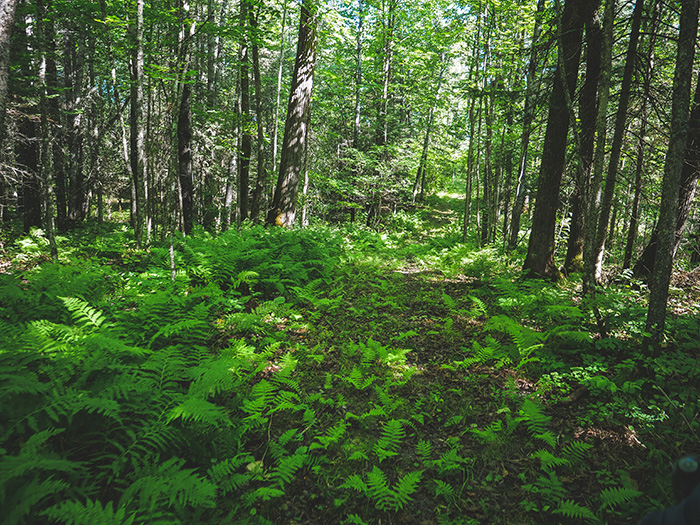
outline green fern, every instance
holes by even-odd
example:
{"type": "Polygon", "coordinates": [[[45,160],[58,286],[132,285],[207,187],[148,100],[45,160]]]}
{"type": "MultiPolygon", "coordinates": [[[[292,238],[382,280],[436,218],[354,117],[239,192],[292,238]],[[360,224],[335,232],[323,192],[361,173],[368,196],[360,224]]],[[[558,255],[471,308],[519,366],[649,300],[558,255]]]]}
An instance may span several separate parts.
{"type": "Polygon", "coordinates": [[[547,470],[557,466],[570,465],[570,461],[568,459],[556,457],[549,451],[541,449],[531,454],[531,457],[539,459],[541,461],[542,469],[547,470]]]}
{"type": "Polygon", "coordinates": [[[516,420],[524,422],[530,434],[535,438],[543,441],[552,447],[556,446],[556,439],[554,435],[546,429],[546,426],[552,418],[545,415],[541,405],[530,399],[525,399],[520,411],[520,415],[516,420]]]}
{"type": "Polygon", "coordinates": [[[310,447],[311,450],[318,448],[326,449],[330,446],[338,442],[345,435],[348,425],[344,419],[332,427],[327,430],[323,435],[315,436],[319,443],[313,443],[310,447]]]}
{"type": "Polygon", "coordinates": [[[601,509],[612,508],[610,509],[629,502],[642,495],[641,492],[631,488],[623,487],[614,487],[612,488],[607,488],[602,491],[600,495],[601,509]]]}
{"type": "Polygon", "coordinates": [[[572,463],[580,463],[584,462],[587,453],[594,445],[580,441],[570,441],[562,448],[562,456],[567,459],[572,463]]]}
{"type": "Polygon", "coordinates": [[[104,315],[99,311],[93,308],[86,302],[77,298],[63,297],[59,297],[77,322],[86,327],[89,326],[96,329],[101,327],[105,323],[106,319],[104,315]]]}
{"type": "Polygon", "coordinates": [[[188,422],[203,423],[217,428],[231,424],[224,409],[204,399],[192,396],[188,396],[182,403],[172,409],[167,417],[166,421],[169,423],[180,418],[183,422],[188,422]]]}
{"type": "Polygon", "coordinates": [[[395,456],[397,455],[402,441],[405,436],[405,432],[402,421],[396,420],[391,420],[384,425],[380,439],[376,442],[373,449],[380,462],[389,457],[395,456]]]}
{"type": "Polygon", "coordinates": [[[105,525],[131,525],[135,520],[138,513],[127,511],[126,507],[119,507],[115,511],[112,500],[103,506],[101,501],[88,500],[84,502],[74,501],[66,501],[49,508],[40,514],[49,517],[51,520],[69,525],[92,525],[96,524],[105,525]]]}
{"type": "Polygon", "coordinates": [[[141,507],[153,509],[175,507],[180,508],[189,506],[193,507],[212,508],[216,507],[216,485],[209,480],[197,474],[195,470],[183,468],[185,460],[175,457],[149,468],[142,468],[137,474],[137,478],[124,492],[120,500],[120,505],[127,505],[138,496],[141,507]]]}
{"type": "Polygon", "coordinates": [[[307,458],[306,447],[300,447],[294,454],[285,456],[281,459],[275,468],[270,472],[270,480],[281,488],[292,480],[295,474],[303,465],[307,458]]]}
{"type": "Polygon", "coordinates": [[[428,441],[420,439],[416,446],[416,454],[421,457],[424,461],[428,459],[432,452],[432,444],[428,441]]]}
{"type": "Polygon", "coordinates": [[[582,519],[597,521],[597,518],[591,510],[571,500],[562,500],[557,508],[552,511],[556,514],[560,514],[567,518],[582,519]]]}
{"type": "Polygon", "coordinates": [[[400,478],[393,488],[390,485],[384,472],[375,465],[372,472],[368,473],[366,482],[357,474],[350,475],[341,488],[349,488],[362,493],[375,502],[376,507],[380,510],[389,510],[394,511],[401,510],[411,499],[411,495],[417,491],[419,484],[421,480],[423,471],[413,471],[400,478]]]}

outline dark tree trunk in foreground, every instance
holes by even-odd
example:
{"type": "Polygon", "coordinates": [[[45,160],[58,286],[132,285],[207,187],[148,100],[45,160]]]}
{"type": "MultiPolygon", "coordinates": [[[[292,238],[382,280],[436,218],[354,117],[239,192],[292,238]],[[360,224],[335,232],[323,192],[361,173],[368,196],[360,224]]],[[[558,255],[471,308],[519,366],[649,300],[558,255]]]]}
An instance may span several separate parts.
{"type": "Polygon", "coordinates": [[[239,212],[238,217],[241,222],[249,217],[249,198],[250,164],[252,149],[252,136],[250,132],[250,95],[248,37],[246,30],[250,9],[249,0],[241,0],[240,5],[239,24],[242,34],[239,46],[239,60],[240,64],[239,73],[240,86],[239,93],[239,126],[240,139],[238,167],[239,171],[238,190],[239,212]]]}
{"type": "Polygon", "coordinates": [[[586,37],[587,45],[585,82],[581,91],[579,107],[580,128],[579,141],[579,165],[577,169],[574,192],[571,198],[572,215],[565,262],[564,267],[566,273],[581,272],[583,267],[584,221],[585,196],[587,185],[592,173],[596,131],[596,123],[598,111],[598,86],[601,75],[601,65],[603,37],[598,16],[594,16],[586,22],[586,37]]]}
{"type": "Polygon", "coordinates": [[[290,94],[278,178],[272,205],[267,217],[267,224],[290,227],[294,224],[299,184],[304,165],[304,161],[311,111],[311,98],[316,57],[318,14],[319,9],[315,0],[304,0],[301,9],[299,33],[295,65],[290,94]]]}
{"type": "Polygon", "coordinates": [[[42,224],[42,211],[41,206],[42,198],[39,174],[40,142],[39,127],[40,117],[35,114],[36,107],[30,106],[22,109],[23,113],[18,127],[19,135],[16,145],[16,151],[18,166],[24,173],[19,194],[22,211],[24,231],[29,232],[32,227],[40,228],[42,224]]]}
{"type": "Polygon", "coordinates": [[[554,78],[554,84],[551,96],[534,213],[527,254],[523,269],[529,277],[538,277],[555,278],[560,275],[554,261],[556,215],[559,203],[560,187],[564,169],[567,140],[570,118],[567,101],[572,99],[577,81],[584,23],[588,20],[597,6],[598,1],[582,0],[567,0],[561,17],[560,38],[560,56],[554,78]]]}
{"type": "MultiPolygon", "coordinates": [[[[674,258],[681,241],[692,205],[700,175],[700,75],[698,75],[696,90],[689,121],[687,141],[680,178],[680,184],[678,192],[678,204],[674,240],[672,247],[672,254],[674,258]]],[[[658,248],[659,224],[657,223],[654,228],[649,242],[635,265],[634,270],[636,276],[645,277],[652,275],[655,267],[655,261],[658,248]]]]}
{"type": "Polygon", "coordinates": [[[10,39],[14,24],[16,9],[18,4],[18,0],[4,0],[0,5],[0,149],[2,146],[4,131],[4,126],[5,108],[8,83],[10,52],[10,39]]]}
{"type": "Polygon", "coordinates": [[[650,284],[650,293],[648,313],[646,323],[646,332],[651,335],[644,340],[643,350],[647,351],[651,347],[658,349],[662,338],[665,324],[668,291],[672,269],[674,247],[676,240],[676,227],[679,192],[687,137],[691,92],[691,80],[698,23],[699,0],[683,0],[681,4],[680,29],[673,86],[671,124],[669,141],[664,170],[659,218],[657,226],[658,232],[657,252],[650,284]]]}
{"type": "Polygon", "coordinates": [[[256,182],[251,202],[251,206],[250,217],[253,222],[257,222],[259,216],[261,203],[267,180],[267,172],[265,162],[265,148],[264,125],[262,99],[262,84],[260,66],[258,38],[259,38],[258,27],[258,15],[253,15],[252,10],[250,11],[250,25],[253,30],[252,41],[252,59],[256,109],[257,139],[257,175],[256,182]]]}

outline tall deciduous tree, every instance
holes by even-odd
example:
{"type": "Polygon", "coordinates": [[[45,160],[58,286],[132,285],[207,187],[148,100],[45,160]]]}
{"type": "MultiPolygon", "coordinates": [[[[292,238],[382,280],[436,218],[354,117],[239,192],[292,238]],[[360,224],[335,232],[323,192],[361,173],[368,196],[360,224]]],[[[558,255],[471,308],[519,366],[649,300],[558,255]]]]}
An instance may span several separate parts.
{"type": "Polygon", "coordinates": [[[595,278],[597,282],[601,279],[603,259],[613,198],[619,167],[619,163],[626,126],[629,101],[631,93],[633,72],[635,64],[641,24],[642,15],[644,7],[644,0],[637,0],[633,14],[632,25],[621,86],[608,168],[598,222],[595,234],[596,249],[595,258],[595,278]]]}
{"type": "Polygon", "coordinates": [[[573,99],[578,73],[584,23],[597,7],[598,1],[582,0],[567,0],[560,18],[559,27],[560,53],[551,96],[544,144],[532,227],[524,269],[525,273],[532,277],[556,278],[559,273],[554,261],[556,212],[558,207],[561,181],[564,169],[566,148],[570,117],[567,100],[573,99]]]}
{"type": "Polygon", "coordinates": [[[271,208],[267,216],[267,224],[291,227],[294,223],[296,213],[298,190],[304,164],[311,112],[311,99],[316,61],[317,35],[319,16],[319,8],[317,0],[303,0],[301,8],[299,31],[294,71],[288,105],[278,178],[271,208]]]}
{"type": "Polygon", "coordinates": [[[144,66],[143,34],[144,28],[144,0],[136,0],[135,20],[132,20],[129,29],[132,41],[131,72],[131,102],[130,125],[130,158],[132,178],[132,217],[136,246],[140,249],[143,243],[144,229],[146,214],[146,159],[143,84],[144,66]]]}
{"type": "Polygon", "coordinates": [[[10,57],[10,39],[14,24],[16,10],[19,0],[4,0],[0,6],[0,146],[2,145],[4,133],[4,128],[5,108],[8,84],[8,72],[10,57]]]}
{"type": "Polygon", "coordinates": [[[691,92],[691,80],[697,34],[700,0],[681,0],[680,29],[676,59],[676,69],[674,74],[670,138],[664,168],[661,202],[658,223],[658,244],[653,273],[650,283],[650,294],[646,330],[650,335],[644,341],[645,351],[651,346],[658,349],[664,332],[668,292],[672,268],[675,240],[679,193],[683,160],[688,132],[688,126],[691,92]]]}
{"type": "Polygon", "coordinates": [[[537,11],[531,44],[530,54],[526,77],[526,91],[524,105],[522,129],[520,145],[520,162],[510,229],[510,236],[508,242],[508,250],[512,250],[517,246],[520,229],[520,222],[525,200],[527,183],[526,176],[528,165],[530,138],[535,111],[535,96],[540,84],[536,71],[539,66],[538,49],[539,40],[542,30],[542,18],[544,10],[544,0],[538,0],[537,11]]]}

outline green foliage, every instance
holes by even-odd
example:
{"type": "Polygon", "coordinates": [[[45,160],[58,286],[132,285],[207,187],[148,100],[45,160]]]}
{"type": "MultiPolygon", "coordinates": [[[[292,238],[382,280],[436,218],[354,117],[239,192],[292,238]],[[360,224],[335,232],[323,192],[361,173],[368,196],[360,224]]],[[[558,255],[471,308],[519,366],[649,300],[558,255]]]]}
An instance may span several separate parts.
{"type": "MultiPolygon", "coordinates": [[[[507,261],[497,260],[494,249],[470,255],[469,247],[453,247],[453,233],[418,244],[404,242],[412,237],[356,227],[340,229],[270,230],[244,225],[217,238],[199,235],[175,239],[176,279],[171,279],[167,244],[147,252],[117,251],[119,237],[79,249],[102,259],[112,250],[111,267],[46,265],[16,277],[0,274],[0,513],[9,524],[48,520],[58,523],[275,523],[321,519],[331,522],[362,523],[390,520],[400,511],[422,520],[424,509],[433,509],[438,523],[471,523],[463,509],[524,523],[573,520],[601,523],[638,517],[647,504],[618,462],[613,467],[585,437],[574,437],[568,417],[574,411],[583,436],[604,421],[606,429],[626,428],[650,444],[656,432],[674,443],[697,428],[697,360],[680,343],[656,358],[638,356],[632,340],[592,341],[590,320],[575,303],[568,285],[513,281],[507,261]],[[397,254],[410,256],[409,271],[398,271],[397,254]],[[447,280],[422,264],[439,264],[447,280]],[[572,402],[564,397],[583,390],[586,395],[572,402]]],[[[429,232],[406,213],[398,219],[414,223],[417,236],[429,232]]],[[[660,465],[666,458],[652,447],[650,453],[660,465]]],[[[692,329],[680,323],[679,340],[692,329]]]]}
{"type": "Polygon", "coordinates": [[[378,509],[396,511],[401,509],[411,500],[411,496],[418,490],[423,471],[413,471],[399,478],[393,487],[389,482],[384,472],[375,465],[372,470],[367,474],[365,479],[356,474],[351,475],[340,488],[350,488],[364,495],[373,501],[378,509]]]}

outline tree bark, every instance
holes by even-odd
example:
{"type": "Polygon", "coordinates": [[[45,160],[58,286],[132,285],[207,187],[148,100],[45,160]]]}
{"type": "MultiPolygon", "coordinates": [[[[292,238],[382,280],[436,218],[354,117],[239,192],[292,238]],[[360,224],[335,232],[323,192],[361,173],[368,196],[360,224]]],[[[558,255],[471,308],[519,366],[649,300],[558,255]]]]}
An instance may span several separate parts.
{"type": "Polygon", "coordinates": [[[681,0],[680,31],[677,50],[676,67],[673,84],[670,137],[665,163],[658,227],[658,246],[650,286],[649,304],[645,330],[650,335],[643,340],[643,351],[648,351],[650,347],[659,349],[665,326],[666,309],[674,252],[679,191],[687,138],[691,91],[691,80],[698,24],[699,0],[681,0]]]}
{"type": "Polygon", "coordinates": [[[267,224],[291,227],[294,223],[296,213],[298,189],[303,167],[311,113],[311,99],[316,61],[317,31],[319,16],[319,7],[316,0],[303,0],[301,8],[299,33],[294,71],[291,88],[277,183],[271,209],[267,216],[267,224]]]}
{"type": "Polygon", "coordinates": [[[259,49],[258,40],[259,38],[258,15],[254,15],[251,8],[250,15],[250,25],[253,30],[252,41],[252,59],[256,109],[257,139],[257,175],[255,187],[252,198],[250,215],[253,222],[257,222],[260,212],[260,207],[265,187],[267,183],[267,172],[265,162],[265,142],[263,122],[262,83],[260,68],[259,49]]]}
{"type": "Polygon", "coordinates": [[[143,110],[143,85],[144,63],[143,37],[144,23],[144,0],[136,0],[136,20],[129,25],[132,41],[131,74],[132,83],[131,89],[130,140],[130,161],[133,183],[132,202],[134,235],[137,249],[141,249],[143,244],[144,227],[146,216],[146,194],[145,189],[146,173],[145,130],[143,110]]]}
{"type": "Polygon", "coordinates": [[[596,132],[596,123],[598,112],[598,88],[601,75],[601,57],[603,38],[599,17],[595,15],[586,22],[586,70],[585,81],[581,91],[579,102],[579,116],[580,122],[578,162],[576,170],[575,186],[570,205],[572,211],[566,257],[564,267],[566,273],[581,272],[583,268],[583,254],[584,236],[585,196],[593,169],[593,162],[596,132]]]}
{"type": "Polygon", "coordinates": [[[653,13],[648,27],[645,27],[645,33],[650,35],[648,45],[648,50],[646,58],[646,69],[643,74],[644,80],[640,113],[639,119],[640,123],[635,159],[635,171],[634,194],[631,213],[626,242],[623,264],[624,269],[630,268],[640,220],[640,207],[642,194],[645,153],[645,145],[650,96],[653,65],[658,23],[660,18],[660,11],[658,2],[653,2],[653,13]]]}
{"type": "Polygon", "coordinates": [[[249,59],[247,27],[250,7],[249,0],[240,1],[239,27],[242,35],[239,44],[239,107],[238,116],[240,120],[238,128],[240,135],[239,157],[238,164],[239,171],[238,184],[238,203],[239,211],[238,216],[239,222],[247,219],[249,215],[250,163],[252,151],[252,136],[250,132],[250,104],[249,59]]]}
{"type": "Polygon", "coordinates": [[[191,116],[191,85],[186,81],[183,86],[177,125],[178,151],[178,172],[182,202],[183,226],[185,235],[188,235],[192,233],[194,222],[194,213],[193,205],[194,201],[193,174],[192,143],[191,116]]]}
{"type": "Polygon", "coordinates": [[[83,35],[77,34],[76,30],[69,30],[64,36],[64,70],[66,97],[66,142],[68,154],[68,173],[69,177],[68,192],[68,221],[69,227],[73,227],[84,218],[85,189],[84,184],[83,126],[83,112],[80,102],[83,80],[83,67],[84,45],[82,41],[83,35]]]}
{"type": "Polygon", "coordinates": [[[510,228],[510,236],[507,250],[510,251],[517,247],[522,213],[524,207],[527,184],[526,175],[528,166],[529,150],[529,140],[532,129],[532,123],[534,119],[536,102],[535,97],[540,83],[537,76],[538,60],[537,46],[542,30],[542,18],[544,11],[544,0],[538,0],[529,61],[526,79],[526,95],[525,95],[521,141],[520,165],[510,228]]]}
{"type": "MultiPolygon", "coordinates": [[[[672,247],[672,256],[674,257],[681,242],[700,178],[700,75],[699,73],[688,125],[688,136],[681,171],[678,195],[678,202],[674,240],[672,247]]],[[[648,243],[634,268],[635,275],[642,277],[647,277],[653,274],[659,243],[659,223],[657,222],[648,243]]]]}
{"type": "Polygon", "coordinates": [[[6,110],[6,101],[8,84],[10,53],[10,38],[13,30],[16,11],[18,0],[4,0],[0,5],[0,151],[4,141],[4,122],[6,110]]]}
{"type": "Polygon", "coordinates": [[[425,179],[427,168],[427,160],[430,141],[430,136],[434,120],[434,115],[438,104],[440,91],[442,84],[445,68],[444,63],[445,59],[444,54],[441,57],[442,66],[439,73],[436,91],[434,100],[429,110],[427,124],[423,143],[421,156],[413,189],[412,203],[415,203],[417,196],[419,201],[424,201],[425,195],[425,179]]]}
{"type": "Polygon", "coordinates": [[[634,68],[636,60],[642,15],[644,7],[644,0],[637,0],[633,14],[631,33],[627,51],[615,124],[603,197],[596,232],[596,243],[595,278],[597,282],[601,279],[606,237],[608,233],[608,226],[618,171],[624,135],[626,131],[627,112],[630,98],[634,68]]]}
{"type": "Polygon", "coordinates": [[[597,1],[581,0],[567,0],[561,17],[560,38],[560,53],[551,96],[534,213],[527,254],[523,270],[526,275],[532,277],[559,278],[559,272],[554,261],[556,215],[559,202],[560,187],[564,169],[566,145],[570,119],[567,101],[572,99],[577,81],[584,23],[597,7],[597,1]]]}

